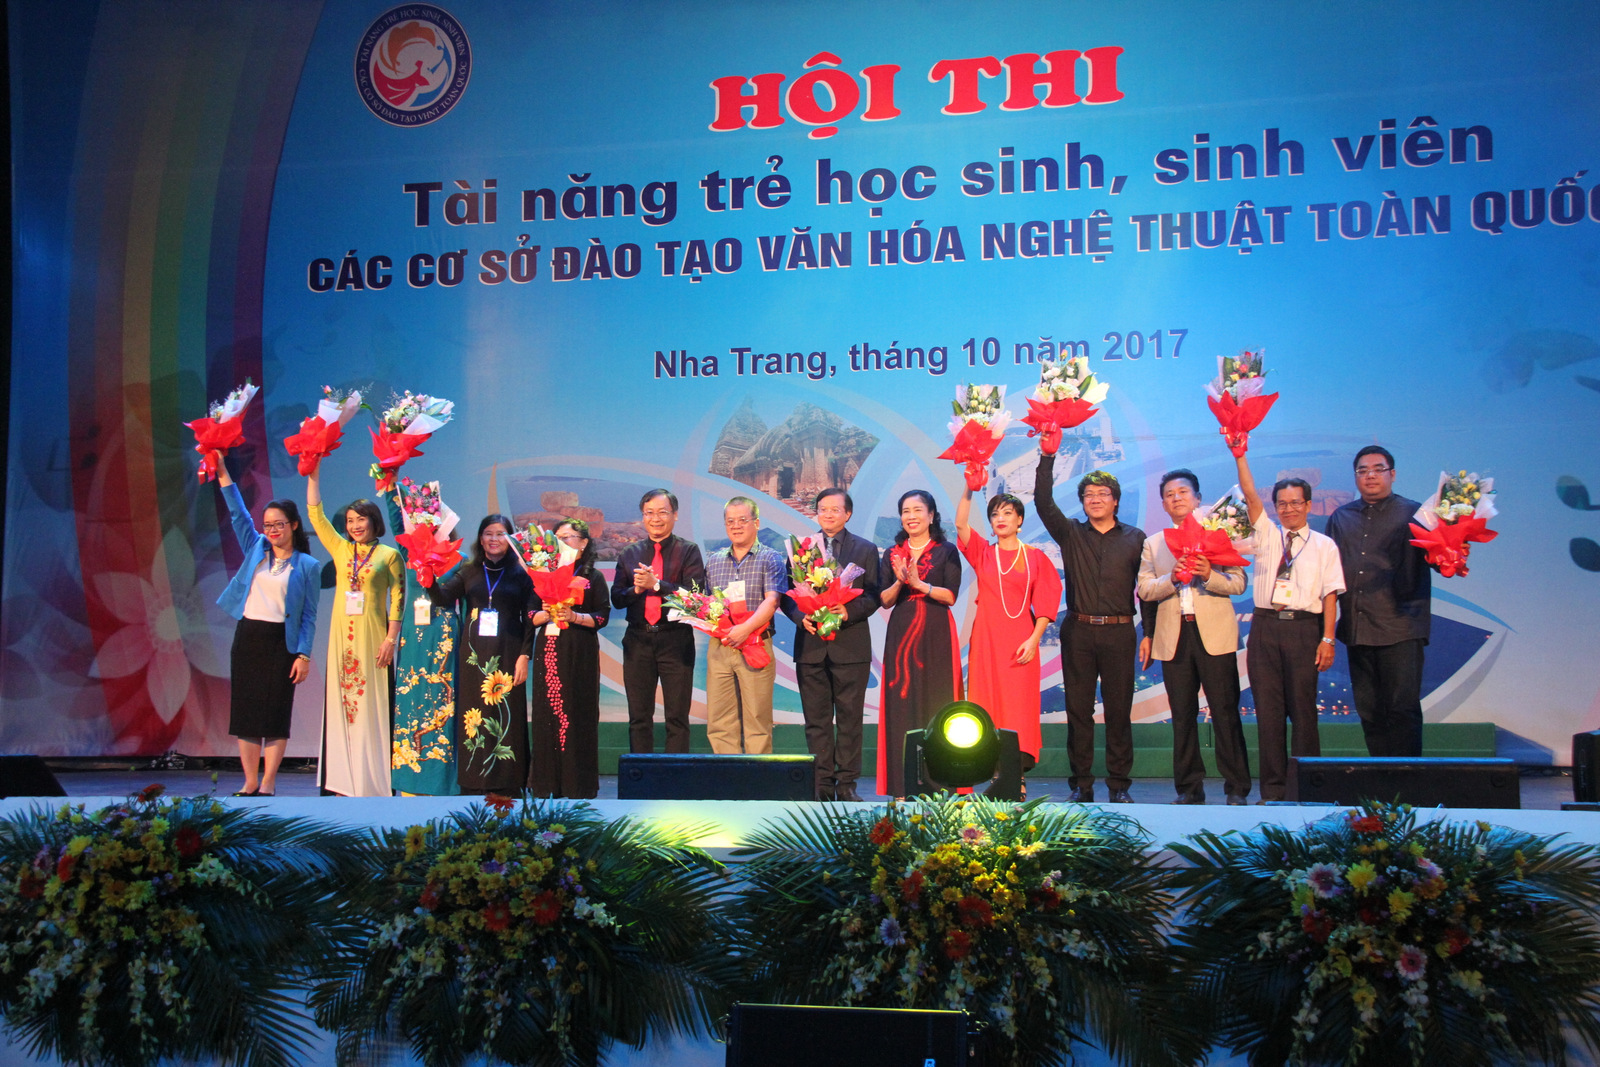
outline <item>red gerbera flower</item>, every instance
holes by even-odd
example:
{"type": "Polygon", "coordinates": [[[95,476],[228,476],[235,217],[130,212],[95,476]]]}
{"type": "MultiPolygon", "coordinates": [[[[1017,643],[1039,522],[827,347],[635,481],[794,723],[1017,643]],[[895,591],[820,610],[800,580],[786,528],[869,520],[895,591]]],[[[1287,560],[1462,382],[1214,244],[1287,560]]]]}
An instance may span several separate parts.
{"type": "Polygon", "coordinates": [[[18,893],[24,899],[36,899],[42,896],[45,884],[44,878],[31,868],[23,870],[19,882],[18,893]]]}
{"type": "Polygon", "coordinates": [[[138,795],[140,800],[148,802],[157,798],[165,792],[165,785],[158,783],[145,786],[138,795]]]}
{"type": "Polygon", "coordinates": [[[1350,818],[1350,827],[1358,833],[1369,834],[1380,833],[1383,827],[1382,820],[1376,815],[1367,815],[1357,818],[1350,818]]]}
{"type": "Polygon", "coordinates": [[[495,901],[486,906],[482,912],[486,929],[492,932],[499,932],[508,928],[511,922],[512,916],[508,905],[503,901],[495,901]]]}
{"type": "Polygon", "coordinates": [[[875,824],[869,836],[869,841],[874,845],[880,847],[892,841],[895,833],[894,827],[888,818],[884,817],[875,824]]]}
{"type": "Polygon", "coordinates": [[[63,854],[58,861],[56,873],[58,878],[63,882],[68,882],[71,878],[73,873],[76,857],[70,854],[63,854]]]}
{"type": "Polygon", "coordinates": [[[1323,912],[1313,912],[1302,917],[1302,929],[1320,944],[1326,943],[1333,931],[1334,924],[1323,912]]]}
{"type": "Polygon", "coordinates": [[[485,798],[485,805],[503,814],[510,811],[516,804],[516,799],[490,792],[485,798]]]}
{"type": "Polygon", "coordinates": [[[984,927],[992,926],[993,914],[990,904],[979,896],[969,895],[958,901],[957,908],[960,922],[965,926],[984,927]]]}
{"type": "Polygon", "coordinates": [[[435,911],[440,902],[440,894],[437,884],[431,882],[426,884],[419,898],[419,905],[430,911],[435,911]]]}
{"type": "Polygon", "coordinates": [[[1472,943],[1471,935],[1463,927],[1451,927],[1445,933],[1445,939],[1450,955],[1458,954],[1472,943]]]}
{"type": "Polygon", "coordinates": [[[944,949],[945,955],[952,960],[960,960],[966,958],[971,953],[971,937],[964,931],[957,930],[946,933],[944,949]]]}
{"type": "Polygon", "coordinates": [[[901,880],[901,891],[904,899],[908,905],[917,906],[920,901],[924,878],[922,871],[918,870],[901,880]]]}
{"type": "Polygon", "coordinates": [[[175,848],[182,859],[193,859],[203,849],[203,841],[199,832],[192,826],[186,824],[177,831],[174,840],[175,848]]]}
{"type": "Polygon", "coordinates": [[[559,919],[561,912],[561,901],[554,891],[546,890],[538,895],[534,900],[530,909],[530,916],[538,926],[548,926],[554,923],[559,919]]]}
{"type": "Polygon", "coordinates": [[[1061,902],[1060,896],[1052,890],[1038,889],[1029,891],[1028,895],[1031,903],[1041,910],[1047,912],[1053,912],[1059,909],[1061,902]]]}

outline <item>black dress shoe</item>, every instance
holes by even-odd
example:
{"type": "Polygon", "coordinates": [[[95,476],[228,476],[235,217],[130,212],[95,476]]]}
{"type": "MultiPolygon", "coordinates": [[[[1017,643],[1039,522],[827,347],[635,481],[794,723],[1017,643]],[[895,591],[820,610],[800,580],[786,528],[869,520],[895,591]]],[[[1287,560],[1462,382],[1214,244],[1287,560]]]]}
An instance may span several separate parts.
{"type": "Polygon", "coordinates": [[[1187,793],[1183,794],[1179,794],[1172,803],[1179,805],[1201,805],[1205,804],[1205,798],[1203,793],[1187,793]]]}
{"type": "Polygon", "coordinates": [[[1228,794],[1226,797],[1226,804],[1234,806],[1244,806],[1248,804],[1247,797],[1242,795],[1228,794]]]}
{"type": "Polygon", "coordinates": [[[1128,790],[1120,790],[1112,789],[1109,794],[1109,803],[1133,803],[1133,800],[1128,790]]]}
{"type": "Polygon", "coordinates": [[[1092,787],[1076,787],[1072,789],[1069,798],[1071,802],[1078,803],[1094,803],[1094,792],[1092,787]]]}
{"type": "Polygon", "coordinates": [[[822,785],[817,787],[816,792],[815,799],[820,802],[832,802],[835,798],[835,789],[830,785],[822,785]]]}
{"type": "Polygon", "coordinates": [[[235,797],[250,797],[259,795],[258,790],[241,791],[236,791],[231,795],[235,797]]]}
{"type": "Polygon", "coordinates": [[[841,802],[862,803],[863,801],[853,785],[836,788],[834,800],[841,802]]]}

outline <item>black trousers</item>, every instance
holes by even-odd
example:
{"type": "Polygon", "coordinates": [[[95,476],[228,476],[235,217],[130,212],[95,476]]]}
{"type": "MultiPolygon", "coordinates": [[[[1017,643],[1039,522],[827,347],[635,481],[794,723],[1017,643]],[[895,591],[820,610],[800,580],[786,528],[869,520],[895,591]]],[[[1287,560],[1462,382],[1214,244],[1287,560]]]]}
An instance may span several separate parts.
{"type": "Polygon", "coordinates": [[[1293,723],[1292,754],[1296,757],[1320,757],[1317,702],[1318,677],[1315,660],[1323,629],[1323,618],[1312,613],[1290,620],[1280,619],[1272,609],[1255,608],[1247,651],[1247,663],[1258,728],[1260,795],[1265,800],[1285,800],[1288,766],[1287,727],[1293,723]]]}
{"type": "Polygon", "coordinates": [[[819,797],[854,788],[861,770],[864,702],[870,676],[870,662],[839,664],[825,658],[821,663],[795,663],[798,690],[801,699],[808,749],[815,758],[815,784],[819,797]]]}
{"type": "Polygon", "coordinates": [[[1068,722],[1068,746],[1073,788],[1092,788],[1095,780],[1092,771],[1094,752],[1094,711],[1097,679],[1104,707],[1107,784],[1112,791],[1130,789],[1133,754],[1131,708],[1134,693],[1138,639],[1134,623],[1094,625],[1068,617],[1063,638],[1063,685],[1068,722]]]}
{"type": "Polygon", "coordinates": [[[1203,796],[1205,771],[1200,752],[1197,726],[1200,692],[1203,687],[1209,705],[1216,760],[1228,795],[1243,797],[1250,793],[1251,780],[1239,709],[1240,688],[1235,653],[1212,655],[1205,650],[1196,623],[1183,622],[1173,659],[1163,663],[1163,675],[1171,709],[1174,737],[1174,783],[1179,794],[1203,796]]]}
{"type": "Polygon", "coordinates": [[[1383,646],[1355,645],[1346,647],[1353,695],[1369,753],[1373,757],[1419,757],[1422,753],[1422,733],[1423,717],[1420,700],[1425,643],[1419,638],[1383,646]]]}
{"type": "Polygon", "coordinates": [[[689,750],[689,712],[692,702],[694,663],[693,630],[681,623],[664,623],[654,631],[642,626],[630,625],[623,636],[623,680],[628,706],[630,753],[650,753],[654,751],[654,721],[656,688],[659,681],[662,693],[666,731],[665,752],[686,754],[689,750]]]}

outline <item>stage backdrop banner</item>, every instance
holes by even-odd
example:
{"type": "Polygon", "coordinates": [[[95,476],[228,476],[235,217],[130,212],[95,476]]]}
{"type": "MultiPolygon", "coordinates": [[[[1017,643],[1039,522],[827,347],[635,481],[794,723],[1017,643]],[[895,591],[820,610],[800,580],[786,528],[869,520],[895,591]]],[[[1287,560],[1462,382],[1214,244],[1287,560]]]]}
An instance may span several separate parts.
{"type": "MultiPolygon", "coordinates": [[[[469,538],[486,510],[548,524],[573,515],[592,522],[605,572],[639,527],[639,493],[663,485],[682,501],[678,530],[711,550],[726,544],[720,507],[733,494],[759,501],[763,539],[808,532],[818,489],[848,487],[856,532],[888,545],[903,491],[931,489],[950,533],[962,472],[946,459],[952,399],[966,383],[1004,385],[1019,417],[1045,360],[1082,355],[1111,390],[1098,416],[1064,436],[1055,494],[1072,514],[1078,477],[1100,467],[1122,479],[1121,518],[1159,530],[1158,475],[1189,466],[1211,500],[1236,480],[1203,391],[1223,355],[1262,349],[1278,404],[1249,441],[1258,481],[1296,474],[1314,485],[1313,525],[1353,497],[1352,456],[1370,442],[1394,451],[1398,493],[1423,500],[1446,469],[1494,477],[1501,512],[1464,578],[1436,579],[1424,691],[1429,722],[1494,720],[1530,758],[1566,763],[1570,734],[1600,726],[1593,647],[1600,620],[1600,454],[1600,156],[1600,9],[1591,3],[1215,4],[857,4],[452,2],[445,5],[296,0],[244,5],[18,0],[10,4],[16,267],[5,556],[0,746],[57,755],[227,752],[229,621],[214,603],[240,558],[215,487],[199,483],[189,422],[247,378],[262,386],[229,462],[252,508],[305,490],[284,444],[328,387],[361,390],[377,410],[406,389],[454,400],[457,413],[405,471],[441,483],[469,538]]],[[[366,413],[325,466],[324,493],[333,504],[373,494],[366,413]]],[[[1000,446],[988,488],[1032,498],[1037,442],[1015,424],[1000,446]]],[[[315,753],[322,690],[322,660],[300,694],[290,753],[315,753]]],[[[789,623],[778,626],[778,721],[798,722],[789,623]]],[[[604,633],[604,717],[622,718],[619,623],[604,633]]],[[[1322,684],[1325,716],[1352,715],[1343,653],[1322,684]]],[[[1055,629],[1044,647],[1046,717],[1063,715],[1055,629]]],[[[1141,675],[1135,718],[1167,717],[1159,669],[1141,675]]],[[[1024,537],[1057,554],[1031,513],[1024,537]]],[[[971,627],[970,574],[956,613],[971,627]]]]}

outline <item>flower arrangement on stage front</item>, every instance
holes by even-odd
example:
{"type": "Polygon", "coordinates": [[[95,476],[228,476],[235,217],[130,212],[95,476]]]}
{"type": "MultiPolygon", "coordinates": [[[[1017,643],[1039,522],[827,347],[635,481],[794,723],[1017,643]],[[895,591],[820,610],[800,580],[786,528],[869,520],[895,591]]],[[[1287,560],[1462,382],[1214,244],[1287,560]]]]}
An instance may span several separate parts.
{"type": "Polygon", "coordinates": [[[1006,386],[965,384],[957,387],[956,398],[952,403],[954,417],[950,424],[954,443],[938,456],[965,465],[965,476],[967,487],[975,492],[987,484],[988,474],[987,467],[999,445],[1012,416],[1004,407],[1006,386]]]}
{"type": "Polygon", "coordinates": [[[853,562],[842,566],[829,555],[826,539],[819,535],[812,535],[802,539],[791,535],[787,548],[790,562],[791,589],[786,593],[813,624],[817,634],[823,640],[833,641],[846,620],[845,605],[863,593],[861,589],[853,587],[852,583],[865,572],[853,562]]]}
{"type": "Polygon", "coordinates": [[[6,821],[0,837],[0,1005],[7,1027],[35,1056],[52,1056],[70,1064],[139,1065],[168,1059],[287,1064],[307,1053],[309,1021],[292,1008],[306,973],[351,933],[335,913],[336,891],[354,837],[322,826],[227,808],[211,798],[160,799],[161,786],[152,786],[126,802],[88,813],[82,805],[39,808],[6,821]]]}
{"type": "Polygon", "coordinates": [[[456,526],[459,517],[442,500],[438,480],[419,485],[407,477],[401,477],[399,485],[399,499],[405,530],[396,534],[395,539],[406,551],[407,567],[414,571],[421,586],[428,589],[437,577],[447,573],[462,560],[460,549],[462,538],[449,539],[449,534],[456,526]]]}
{"type": "Polygon", "coordinates": [[[243,444],[245,439],[242,427],[242,413],[259,390],[247,378],[245,383],[228,394],[226,399],[210,404],[207,417],[184,424],[193,432],[196,441],[195,450],[203,456],[197,471],[201,484],[218,476],[215,463],[233,447],[243,444]]]}
{"type": "Polygon", "coordinates": [[[372,432],[374,461],[368,474],[375,479],[375,492],[382,494],[392,491],[401,466],[410,459],[422,454],[420,448],[437,430],[451,420],[454,402],[408,391],[402,395],[391,397],[392,405],[381,414],[379,428],[372,432]]]}
{"type": "Polygon", "coordinates": [[[1220,424],[1220,431],[1233,454],[1240,457],[1248,451],[1248,433],[1258,427],[1277,399],[1277,393],[1263,395],[1265,374],[1261,349],[1241,351],[1238,357],[1218,356],[1218,376],[1207,385],[1208,405],[1220,424]]]}
{"type": "Polygon", "coordinates": [[[296,434],[284,438],[285,449],[291,455],[298,457],[298,471],[303,476],[309,476],[321,461],[341,446],[344,427],[364,405],[358,390],[342,391],[324,385],[323,396],[319,401],[317,413],[303,420],[296,434]]]}
{"type": "Polygon", "coordinates": [[[873,811],[801,812],[750,835],[737,852],[746,889],[729,900],[729,914],[742,924],[741,954],[749,964],[746,999],[823,1005],[966,1010],[995,1030],[1005,1064],[1031,1064],[1063,1061],[1081,1036],[1129,1062],[1199,1062],[1205,1047],[1168,1022],[1166,1011],[1141,1012],[1139,997],[1168,970],[1161,931],[1168,903],[1136,823],[1098,808],[1009,804],[947,796],[873,811]]]}
{"type": "MultiPolygon", "coordinates": [[[[669,621],[679,621],[705,633],[714,640],[721,641],[734,627],[748,620],[752,614],[744,601],[730,602],[722,590],[714,589],[709,593],[681,588],[663,598],[663,604],[668,610],[669,621]]],[[[742,644],[736,646],[751,669],[760,671],[771,663],[770,654],[764,643],[762,633],[752,633],[742,644]]]]}
{"type": "Polygon", "coordinates": [[[1563,1062],[1568,1030],[1600,1052],[1600,849],[1487,825],[1418,821],[1410,808],[1370,802],[1297,831],[1270,824],[1244,834],[1202,833],[1170,848],[1193,865],[1172,877],[1188,913],[1176,939],[1188,965],[1193,993],[1213,1019],[1222,1042],[1256,1063],[1436,1064],[1469,1065],[1515,1061],[1563,1062]]]}
{"type": "Polygon", "coordinates": [[[1429,565],[1437,568],[1443,577],[1466,576],[1469,570],[1466,562],[1473,542],[1487,542],[1496,538],[1499,532],[1487,529],[1488,520],[1497,515],[1492,478],[1482,478],[1475,472],[1460,471],[1453,477],[1442,471],[1435,492],[1419,509],[1410,527],[1413,537],[1410,543],[1425,550],[1429,565]]]}
{"type": "Polygon", "coordinates": [[[693,828],[672,829],[625,820],[605,822],[588,805],[490,796],[485,803],[430,824],[375,832],[370,850],[370,887],[353,902],[371,933],[368,945],[332,961],[313,999],[321,1025],[338,1032],[340,1062],[351,1062],[390,1041],[403,1041],[430,1067],[480,1059],[515,1064],[594,1063],[616,1041],[637,1047],[668,1032],[701,1033],[720,1002],[719,940],[709,907],[723,880],[716,863],[686,843],[693,828]]]}
{"type": "Polygon", "coordinates": [[[1041,360],[1040,365],[1040,381],[1032,397],[1028,398],[1029,412],[1022,420],[1031,427],[1028,437],[1040,436],[1042,454],[1054,455],[1059,447],[1062,429],[1078,426],[1097,413],[1096,405],[1103,402],[1110,386],[1098,380],[1089,369],[1088,357],[1080,356],[1062,361],[1041,360]]]}
{"type": "Polygon", "coordinates": [[[1249,510],[1239,486],[1235,485],[1212,504],[1196,509],[1201,526],[1208,530],[1218,530],[1224,533],[1235,546],[1253,544],[1254,529],[1250,519],[1249,510]]]}

